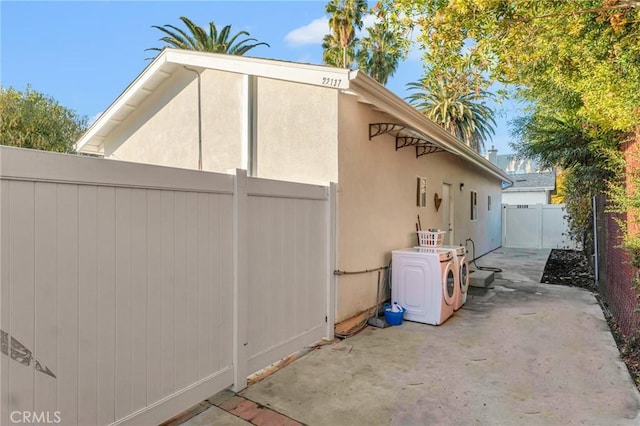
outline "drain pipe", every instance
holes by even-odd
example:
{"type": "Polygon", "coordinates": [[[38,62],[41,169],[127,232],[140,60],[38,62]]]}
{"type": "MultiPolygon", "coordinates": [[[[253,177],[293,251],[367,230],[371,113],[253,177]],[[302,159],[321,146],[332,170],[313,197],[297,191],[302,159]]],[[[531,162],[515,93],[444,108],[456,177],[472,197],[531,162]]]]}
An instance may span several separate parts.
{"type": "Polygon", "coordinates": [[[182,66],[187,70],[196,73],[197,79],[198,103],[198,170],[202,171],[202,119],[201,96],[201,75],[199,71],[186,66],[182,66]]]}

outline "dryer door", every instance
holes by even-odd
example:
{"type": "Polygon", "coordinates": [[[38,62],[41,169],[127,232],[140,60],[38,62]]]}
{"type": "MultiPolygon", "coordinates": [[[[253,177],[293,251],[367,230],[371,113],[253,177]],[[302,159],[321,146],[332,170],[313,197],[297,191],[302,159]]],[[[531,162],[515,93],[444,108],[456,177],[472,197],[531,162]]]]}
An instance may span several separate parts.
{"type": "Polygon", "coordinates": [[[443,290],[443,299],[447,305],[453,305],[454,303],[455,288],[456,284],[455,275],[453,268],[455,268],[451,262],[446,262],[448,263],[443,263],[444,267],[442,280],[443,290]]]}
{"type": "Polygon", "coordinates": [[[469,285],[469,266],[466,257],[462,257],[460,261],[460,269],[459,273],[460,279],[460,285],[462,293],[467,293],[469,285]]]}

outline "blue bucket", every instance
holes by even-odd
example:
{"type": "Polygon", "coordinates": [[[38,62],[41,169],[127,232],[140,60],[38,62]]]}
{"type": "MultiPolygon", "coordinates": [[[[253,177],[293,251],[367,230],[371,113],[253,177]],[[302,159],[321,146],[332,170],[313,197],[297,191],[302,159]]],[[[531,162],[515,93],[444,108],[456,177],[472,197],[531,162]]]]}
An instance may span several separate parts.
{"type": "Polygon", "coordinates": [[[402,324],[404,315],[404,309],[400,312],[394,312],[387,310],[387,308],[391,309],[391,305],[385,304],[384,307],[384,311],[385,319],[388,324],[392,326],[397,326],[402,324]]]}

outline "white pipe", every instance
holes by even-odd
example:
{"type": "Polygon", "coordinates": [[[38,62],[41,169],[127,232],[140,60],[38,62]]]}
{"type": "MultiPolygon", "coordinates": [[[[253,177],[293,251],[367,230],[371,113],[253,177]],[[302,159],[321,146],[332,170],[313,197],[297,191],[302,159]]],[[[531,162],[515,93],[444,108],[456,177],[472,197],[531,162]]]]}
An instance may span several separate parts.
{"type": "Polygon", "coordinates": [[[202,118],[201,95],[201,75],[199,71],[195,69],[184,66],[183,67],[187,70],[195,73],[197,77],[197,91],[198,121],[198,163],[197,167],[201,172],[202,168],[202,118]]]}
{"type": "Polygon", "coordinates": [[[244,74],[242,83],[243,87],[242,116],[242,134],[241,167],[247,170],[248,176],[254,177],[258,175],[257,158],[257,77],[253,75],[244,74]]]}
{"type": "Polygon", "coordinates": [[[251,141],[250,143],[251,124],[252,125],[251,119],[250,92],[250,76],[245,73],[242,77],[242,128],[241,137],[242,141],[241,152],[241,168],[248,171],[249,176],[251,176],[249,154],[251,141]]]}

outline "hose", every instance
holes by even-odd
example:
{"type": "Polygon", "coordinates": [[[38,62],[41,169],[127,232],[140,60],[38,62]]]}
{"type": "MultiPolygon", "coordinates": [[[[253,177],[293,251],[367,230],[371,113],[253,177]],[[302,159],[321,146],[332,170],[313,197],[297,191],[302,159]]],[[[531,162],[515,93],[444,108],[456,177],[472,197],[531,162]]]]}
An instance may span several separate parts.
{"type": "Polygon", "coordinates": [[[386,300],[386,289],[385,282],[389,287],[389,291],[391,288],[391,260],[387,266],[370,270],[356,271],[342,271],[338,270],[334,271],[334,275],[344,275],[359,274],[378,271],[377,284],[377,291],[375,311],[372,316],[370,307],[367,311],[367,315],[363,322],[358,325],[354,330],[348,333],[334,333],[334,336],[341,339],[345,339],[353,336],[357,334],[367,327],[369,319],[374,316],[378,316],[380,311],[380,305],[379,296],[380,292],[381,272],[383,270],[385,271],[382,277],[382,292],[385,297],[383,301],[386,300]]]}
{"type": "Polygon", "coordinates": [[[475,244],[473,240],[469,238],[468,237],[465,241],[465,245],[467,242],[471,242],[473,250],[473,259],[470,263],[474,265],[479,270],[483,270],[495,272],[502,272],[502,269],[494,267],[479,266],[476,262],[475,249],[475,244]]]}
{"type": "Polygon", "coordinates": [[[382,266],[382,267],[371,269],[356,271],[348,271],[334,270],[333,273],[334,275],[338,275],[338,276],[342,275],[346,275],[361,274],[379,271],[384,270],[388,268],[388,266],[382,266]]]}

